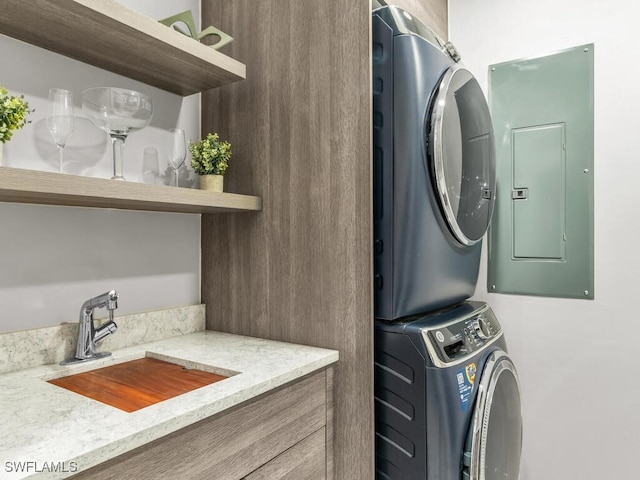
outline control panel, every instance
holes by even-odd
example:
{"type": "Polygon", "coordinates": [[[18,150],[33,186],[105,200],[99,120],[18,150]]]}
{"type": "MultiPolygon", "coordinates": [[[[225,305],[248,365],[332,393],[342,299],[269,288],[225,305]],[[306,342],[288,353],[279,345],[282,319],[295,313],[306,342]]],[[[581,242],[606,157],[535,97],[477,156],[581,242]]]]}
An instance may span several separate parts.
{"type": "Polygon", "coordinates": [[[456,363],[472,355],[499,337],[502,332],[501,326],[490,307],[486,306],[470,315],[447,324],[443,324],[431,327],[423,327],[422,332],[423,337],[434,364],[447,364],[456,363]]]}

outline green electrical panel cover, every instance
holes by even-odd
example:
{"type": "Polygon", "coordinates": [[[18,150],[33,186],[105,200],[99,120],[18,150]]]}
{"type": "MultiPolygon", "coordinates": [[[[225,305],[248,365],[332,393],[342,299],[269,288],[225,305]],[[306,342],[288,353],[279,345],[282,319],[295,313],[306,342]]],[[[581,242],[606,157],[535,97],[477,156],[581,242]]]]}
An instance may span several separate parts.
{"type": "Polygon", "coordinates": [[[489,235],[488,287],[490,292],[594,299],[593,186],[594,110],[593,93],[594,44],[589,44],[565,50],[541,57],[501,63],[489,66],[489,98],[496,139],[497,169],[496,203],[489,235]]]}

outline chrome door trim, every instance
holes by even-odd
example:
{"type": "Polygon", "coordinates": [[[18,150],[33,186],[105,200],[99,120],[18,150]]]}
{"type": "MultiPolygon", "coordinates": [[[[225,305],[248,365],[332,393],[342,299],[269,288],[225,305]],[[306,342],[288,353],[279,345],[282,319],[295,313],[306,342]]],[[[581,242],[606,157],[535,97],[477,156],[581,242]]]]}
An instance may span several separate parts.
{"type": "MultiPolygon", "coordinates": [[[[504,351],[500,350],[491,353],[487,359],[482,374],[473,415],[470,426],[473,430],[468,433],[471,439],[469,475],[470,480],[486,480],[485,473],[486,445],[489,417],[493,396],[497,382],[502,372],[509,371],[513,374],[519,393],[520,387],[517,372],[513,363],[504,351]]],[[[465,447],[465,454],[470,452],[465,447]]]]}
{"type": "Polygon", "coordinates": [[[432,109],[431,117],[431,121],[433,128],[433,136],[432,140],[433,144],[434,168],[434,173],[436,185],[436,193],[439,198],[448,225],[456,239],[462,244],[466,246],[471,246],[481,241],[482,237],[474,240],[467,237],[460,227],[452,208],[448,192],[444,168],[443,139],[443,119],[447,93],[449,92],[451,80],[456,73],[461,70],[467,71],[471,77],[475,78],[469,70],[459,65],[453,65],[446,70],[441,79],[432,109]]]}

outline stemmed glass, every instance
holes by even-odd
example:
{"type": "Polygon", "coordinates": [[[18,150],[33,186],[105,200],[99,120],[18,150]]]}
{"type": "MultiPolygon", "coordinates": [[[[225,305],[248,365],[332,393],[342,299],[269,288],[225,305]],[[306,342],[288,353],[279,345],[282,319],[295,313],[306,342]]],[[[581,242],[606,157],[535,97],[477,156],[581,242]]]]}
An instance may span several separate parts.
{"type": "Polygon", "coordinates": [[[184,129],[175,128],[170,130],[170,136],[167,142],[169,162],[175,173],[175,187],[179,186],[178,180],[179,178],[178,171],[185,161],[187,152],[187,148],[184,129]]]}
{"type": "Polygon", "coordinates": [[[49,89],[49,109],[46,121],[47,127],[51,134],[58,149],[59,155],[59,171],[62,172],[63,158],[63,154],[66,144],[74,129],[74,118],[73,97],[72,92],[63,89],[55,88],[49,89]]]}
{"type": "Polygon", "coordinates": [[[126,89],[107,87],[97,87],[85,90],[82,94],[82,103],[83,109],[94,125],[108,133],[111,137],[113,150],[113,174],[112,179],[124,181],[123,166],[125,140],[132,131],[139,130],[147,126],[152,118],[153,110],[153,104],[151,98],[141,93],[126,89]]]}

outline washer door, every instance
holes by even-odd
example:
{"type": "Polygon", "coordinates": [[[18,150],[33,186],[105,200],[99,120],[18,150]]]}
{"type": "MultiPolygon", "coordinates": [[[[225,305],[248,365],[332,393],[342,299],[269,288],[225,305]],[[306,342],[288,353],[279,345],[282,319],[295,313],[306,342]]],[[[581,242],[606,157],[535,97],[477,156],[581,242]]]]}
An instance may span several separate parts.
{"type": "Polygon", "coordinates": [[[489,355],[479,385],[479,390],[463,457],[463,480],[518,480],[520,464],[522,439],[522,422],[519,383],[515,367],[504,351],[496,351],[489,355]]]}
{"type": "Polygon", "coordinates": [[[457,65],[448,69],[442,77],[432,105],[428,153],[438,199],[446,221],[455,239],[463,245],[472,245],[479,242],[488,228],[493,211],[495,196],[495,148],[493,128],[488,106],[483,93],[477,81],[467,69],[457,65]]]}

